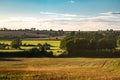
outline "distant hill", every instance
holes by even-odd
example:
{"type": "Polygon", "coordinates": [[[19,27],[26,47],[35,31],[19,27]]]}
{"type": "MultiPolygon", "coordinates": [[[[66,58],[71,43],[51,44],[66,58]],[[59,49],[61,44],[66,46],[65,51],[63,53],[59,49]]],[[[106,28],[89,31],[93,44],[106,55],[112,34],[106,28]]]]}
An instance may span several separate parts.
{"type": "Polygon", "coordinates": [[[64,33],[60,31],[50,31],[44,30],[40,31],[36,30],[35,31],[29,30],[0,30],[0,39],[12,39],[18,37],[24,39],[31,39],[29,38],[36,39],[62,39],[64,35],[64,33]]]}
{"type": "Polygon", "coordinates": [[[103,35],[110,32],[115,34],[118,35],[120,34],[120,31],[109,29],[111,30],[107,30],[101,31],[103,30],[95,31],[79,31],[81,30],[77,31],[68,31],[58,30],[56,31],[51,29],[49,30],[36,30],[35,28],[29,29],[24,29],[12,30],[4,28],[1,28],[0,31],[0,37],[1,41],[3,39],[13,39],[17,37],[21,38],[22,39],[63,39],[65,35],[69,34],[67,33],[75,34],[79,32],[85,33],[89,33],[87,34],[92,33],[93,33],[97,32],[103,34],[103,35]]]}

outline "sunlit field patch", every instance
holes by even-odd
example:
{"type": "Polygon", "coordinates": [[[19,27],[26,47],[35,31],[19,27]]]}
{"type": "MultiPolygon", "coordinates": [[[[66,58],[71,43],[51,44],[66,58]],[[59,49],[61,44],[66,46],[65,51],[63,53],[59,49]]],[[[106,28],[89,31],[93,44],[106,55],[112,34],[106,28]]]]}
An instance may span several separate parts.
{"type": "MultiPolygon", "coordinates": [[[[22,44],[32,44],[36,46],[22,46],[21,45],[21,50],[9,49],[10,50],[5,49],[7,50],[0,50],[0,52],[11,52],[24,51],[22,49],[27,50],[31,49],[32,48],[37,47],[38,42],[39,43],[42,44],[47,43],[51,45],[50,50],[47,51],[51,51],[54,52],[55,55],[60,54],[62,54],[57,51],[61,51],[59,47],[60,45],[60,41],[58,40],[24,40],[23,39],[22,44]]],[[[11,44],[11,40],[0,40],[0,43],[10,44],[9,45],[11,44]]]]}

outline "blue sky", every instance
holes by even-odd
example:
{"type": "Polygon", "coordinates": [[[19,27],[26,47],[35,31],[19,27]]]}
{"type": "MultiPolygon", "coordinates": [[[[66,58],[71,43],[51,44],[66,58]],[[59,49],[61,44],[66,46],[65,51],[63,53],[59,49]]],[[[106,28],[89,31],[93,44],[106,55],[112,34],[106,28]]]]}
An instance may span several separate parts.
{"type": "MultiPolygon", "coordinates": [[[[0,0],[0,18],[1,23],[0,23],[2,27],[9,27],[7,21],[14,20],[14,23],[11,22],[11,24],[9,23],[11,25],[16,26],[15,20],[19,21],[19,24],[21,24],[25,23],[24,27],[25,28],[27,28],[27,23],[24,22],[27,20],[29,20],[26,22],[30,21],[35,20],[38,22],[33,24],[31,24],[31,27],[37,26],[36,28],[42,29],[50,28],[56,29],[58,25],[59,26],[62,26],[62,24],[65,25],[71,23],[69,22],[73,22],[74,24],[72,25],[76,25],[78,26],[80,24],[82,26],[81,23],[77,23],[75,24],[75,22],[76,20],[80,22],[91,22],[92,25],[94,23],[93,18],[97,18],[100,17],[99,20],[101,20],[101,17],[109,17],[110,20],[112,17],[112,21],[114,22],[114,18],[116,18],[116,16],[115,14],[113,18],[113,13],[117,13],[117,17],[119,17],[120,7],[120,0],[0,0]],[[53,23],[53,19],[55,24],[50,24],[53,23]],[[49,24],[49,27],[45,27],[43,26],[48,26],[49,24]],[[81,21],[79,20],[84,19],[81,21]],[[43,21],[40,20],[43,19],[43,21]],[[39,23],[39,24],[36,23],[40,22],[39,23]],[[47,21],[49,20],[50,22],[47,21]],[[6,24],[5,22],[6,20],[6,24]],[[90,20],[91,19],[93,20],[90,20]],[[35,25],[36,24],[38,25],[35,25]],[[41,27],[42,25],[42,28],[41,27]],[[55,27],[52,27],[53,26],[55,27]]],[[[76,30],[81,29],[81,28],[81,27],[73,27],[76,30]]],[[[111,27],[107,27],[103,29],[109,28],[118,29],[120,28],[116,27],[118,28],[111,27]]],[[[101,25],[105,25],[105,24],[109,26],[109,24],[107,23],[103,24],[102,22],[101,24],[101,25]]],[[[65,27],[60,27],[57,29],[61,29],[65,27]]],[[[82,25],[86,27],[88,26],[86,25],[82,25]]],[[[66,31],[67,29],[67,25],[65,29],[66,31]]],[[[84,31],[85,29],[83,29],[84,27],[82,27],[82,28],[84,31]]],[[[90,29],[91,28],[87,29],[86,30],[90,30],[90,29]]],[[[118,22],[117,25],[119,26],[118,22]]],[[[106,20],[101,21],[103,22],[104,21],[106,20]]],[[[98,27],[97,24],[96,27],[98,27]]],[[[99,28],[95,29],[96,30],[99,28]]],[[[28,28],[30,28],[29,26],[28,28]]],[[[70,28],[72,29],[72,27],[70,28]]]]}
{"type": "Polygon", "coordinates": [[[29,15],[27,14],[34,16],[38,15],[39,17],[39,12],[42,11],[52,12],[61,13],[65,13],[80,14],[84,15],[97,14],[101,12],[118,11],[120,11],[120,5],[119,7],[120,1],[120,0],[0,0],[0,12],[7,15],[29,15]]]}

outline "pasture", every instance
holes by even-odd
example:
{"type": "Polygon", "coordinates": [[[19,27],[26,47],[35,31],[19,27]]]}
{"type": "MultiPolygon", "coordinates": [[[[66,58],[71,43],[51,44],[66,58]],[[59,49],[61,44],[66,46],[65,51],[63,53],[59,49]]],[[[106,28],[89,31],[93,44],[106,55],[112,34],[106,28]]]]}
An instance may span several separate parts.
{"type": "Polygon", "coordinates": [[[102,58],[104,59],[98,58],[0,58],[0,80],[120,80],[120,58],[102,58]]]}
{"type": "MultiPolygon", "coordinates": [[[[47,51],[52,51],[55,55],[59,55],[60,53],[57,52],[60,51],[60,47],[59,49],[60,44],[60,40],[22,40],[22,44],[28,44],[37,45],[35,46],[22,46],[21,45],[21,50],[14,49],[10,49],[0,50],[0,52],[11,52],[24,51],[22,49],[27,50],[31,49],[32,48],[37,47],[38,42],[39,43],[42,44],[47,43],[51,45],[50,50],[47,51]]],[[[4,43],[10,45],[11,44],[11,40],[0,40],[0,43],[4,43]]]]}
{"type": "MultiPolygon", "coordinates": [[[[32,44],[37,45],[39,43],[43,44],[47,42],[48,43],[54,46],[59,47],[59,45],[60,41],[58,40],[24,40],[23,39],[22,44],[26,44],[24,43],[28,44],[32,44]]],[[[9,44],[10,46],[11,40],[0,40],[0,44],[1,43],[9,44]]]]}

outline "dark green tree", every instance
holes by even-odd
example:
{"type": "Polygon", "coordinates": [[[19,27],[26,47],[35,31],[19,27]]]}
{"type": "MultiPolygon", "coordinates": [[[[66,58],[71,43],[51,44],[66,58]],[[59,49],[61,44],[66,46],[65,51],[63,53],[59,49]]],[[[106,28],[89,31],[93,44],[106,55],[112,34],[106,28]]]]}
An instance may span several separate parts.
{"type": "Polygon", "coordinates": [[[72,39],[67,41],[65,47],[66,45],[66,51],[67,49],[68,53],[73,53],[75,50],[74,44],[74,40],[72,39]]]}
{"type": "Polygon", "coordinates": [[[22,40],[18,38],[16,39],[14,39],[11,43],[11,47],[16,49],[19,48],[20,49],[21,44],[22,46],[22,40]]]}
{"type": "Polygon", "coordinates": [[[97,45],[95,44],[97,44],[97,40],[95,39],[91,39],[88,44],[88,49],[92,50],[96,50],[97,49],[97,45]]]}
{"type": "Polygon", "coordinates": [[[74,39],[74,37],[67,35],[69,36],[66,36],[62,41],[61,39],[60,48],[62,49],[66,49],[66,45],[67,41],[72,40],[70,39],[74,39]]]}
{"type": "Polygon", "coordinates": [[[117,40],[117,47],[120,47],[120,35],[117,40]]]}
{"type": "Polygon", "coordinates": [[[116,42],[114,40],[105,38],[103,38],[99,40],[97,44],[97,48],[100,49],[115,49],[116,47],[116,42]]]}
{"type": "Polygon", "coordinates": [[[77,51],[78,50],[83,50],[87,49],[89,41],[87,39],[83,38],[79,38],[78,40],[78,38],[74,40],[74,45],[77,51]]]}

